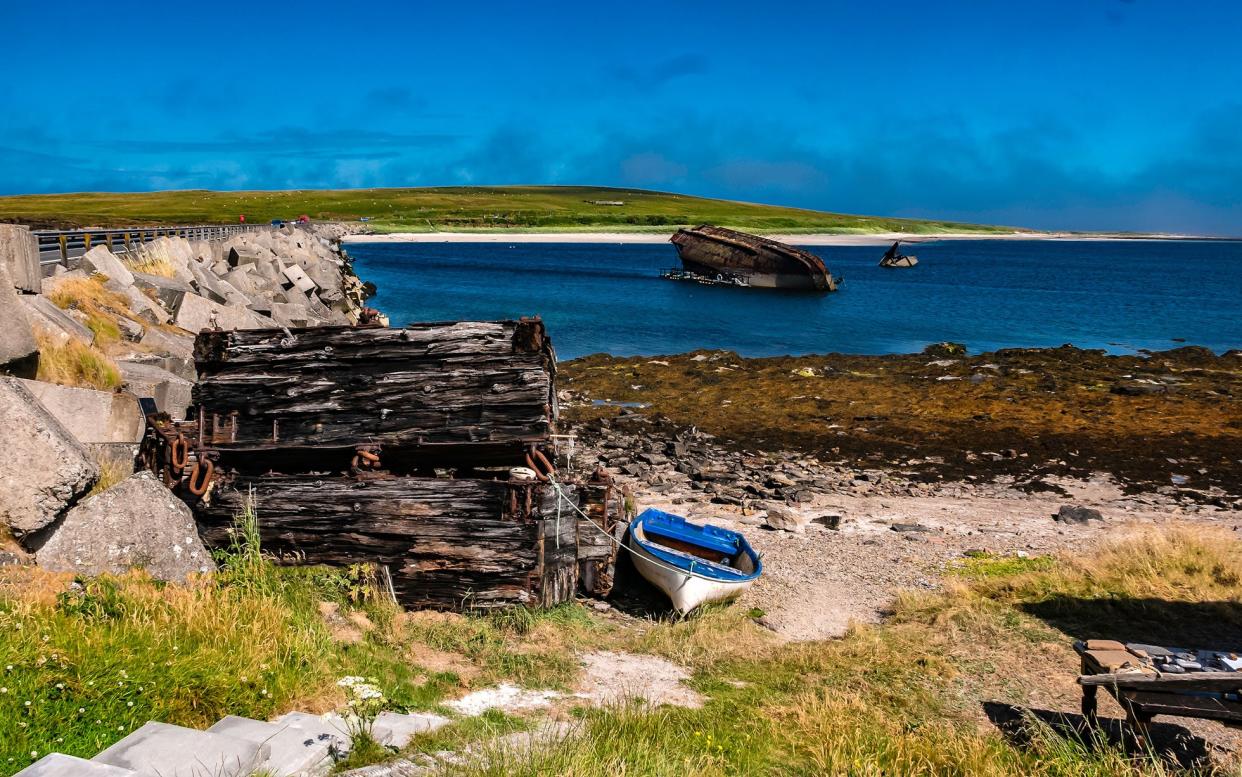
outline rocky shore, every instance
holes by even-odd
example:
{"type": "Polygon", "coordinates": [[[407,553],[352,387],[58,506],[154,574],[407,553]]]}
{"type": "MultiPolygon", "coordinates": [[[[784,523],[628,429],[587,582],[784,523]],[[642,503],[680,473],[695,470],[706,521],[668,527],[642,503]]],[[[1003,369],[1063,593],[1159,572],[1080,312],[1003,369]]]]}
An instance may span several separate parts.
{"type": "Polygon", "coordinates": [[[765,574],[743,599],[765,625],[790,640],[841,636],[851,622],[878,622],[901,589],[937,588],[944,573],[977,557],[1031,558],[1086,546],[1108,532],[1182,522],[1242,529],[1242,492],[1237,395],[1242,386],[1242,358],[1187,349],[1147,357],[1114,357],[1072,349],[1003,352],[970,357],[947,347],[930,354],[889,357],[834,356],[749,360],[725,353],[699,353],[653,359],[595,356],[562,365],[562,414],[578,437],[577,466],[607,468],[637,508],[655,507],[743,531],[764,558],[765,574]]]}
{"type": "Polygon", "coordinates": [[[149,474],[134,474],[134,456],[144,428],[138,397],[153,397],[158,411],[184,419],[196,377],[193,352],[195,334],[204,328],[241,329],[359,323],[377,315],[363,307],[366,294],[339,242],[353,228],[333,223],[256,229],[218,242],[162,237],[120,257],[101,245],[45,277],[34,239],[26,228],[0,224],[0,425],[6,432],[0,453],[0,562],[37,561],[42,567],[88,574],[122,571],[139,564],[161,579],[178,579],[213,566],[198,536],[189,509],[149,474]]]}

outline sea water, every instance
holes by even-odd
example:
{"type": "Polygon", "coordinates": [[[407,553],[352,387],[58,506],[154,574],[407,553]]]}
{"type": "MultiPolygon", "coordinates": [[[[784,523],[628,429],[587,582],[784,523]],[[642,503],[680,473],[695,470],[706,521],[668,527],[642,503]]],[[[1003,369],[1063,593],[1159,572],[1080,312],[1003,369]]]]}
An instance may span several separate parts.
{"type": "Polygon", "coordinates": [[[602,352],[620,355],[673,354],[699,349],[726,349],[748,356],[839,352],[869,354],[912,352],[938,341],[962,342],[973,352],[1009,347],[1043,347],[1067,344],[1124,353],[1200,344],[1219,352],[1242,347],[1242,243],[1222,241],[1080,241],[944,240],[903,246],[921,261],[912,269],[885,269],[876,265],[886,246],[810,247],[844,283],[838,292],[824,295],[710,286],[660,279],[660,271],[680,264],[671,244],[350,243],[347,247],[359,275],[380,289],[370,303],[389,316],[394,326],[413,321],[479,320],[542,315],[561,359],[602,352]]]}

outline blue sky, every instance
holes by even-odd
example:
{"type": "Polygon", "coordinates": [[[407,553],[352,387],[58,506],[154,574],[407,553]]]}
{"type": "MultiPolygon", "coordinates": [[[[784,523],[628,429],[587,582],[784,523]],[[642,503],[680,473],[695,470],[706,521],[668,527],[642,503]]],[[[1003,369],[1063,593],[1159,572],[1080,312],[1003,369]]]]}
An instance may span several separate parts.
{"type": "Polygon", "coordinates": [[[238,189],[532,183],[633,186],[858,213],[948,218],[1049,228],[1112,228],[1242,234],[1242,59],[1233,43],[1242,29],[1242,2],[1136,0],[950,0],[946,2],[664,2],[242,3],[31,2],[7,0],[0,75],[0,193],[187,188],[238,189]]]}

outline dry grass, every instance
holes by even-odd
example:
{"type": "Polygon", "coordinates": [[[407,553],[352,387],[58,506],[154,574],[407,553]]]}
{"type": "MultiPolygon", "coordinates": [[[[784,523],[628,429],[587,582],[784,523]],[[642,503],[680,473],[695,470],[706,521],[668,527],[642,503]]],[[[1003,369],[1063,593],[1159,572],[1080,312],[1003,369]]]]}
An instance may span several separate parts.
{"type": "Polygon", "coordinates": [[[37,376],[37,380],[63,385],[109,391],[118,388],[123,381],[116,365],[103,353],[73,338],[62,344],[57,344],[55,340],[36,333],[40,353],[37,376]]]}
{"type": "Polygon", "coordinates": [[[136,253],[123,255],[122,262],[131,270],[147,274],[170,278],[176,278],[176,273],[165,247],[162,243],[143,244],[136,253]]]}
{"type": "Polygon", "coordinates": [[[103,351],[120,342],[122,336],[119,321],[125,319],[143,325],[131,312],[127,298],[123,295],[105,287],[106,278],[97,275],[86,279],[76,278],[65,279],[57,283],[48,296],[50,300],[60,308],[78,310],[86,316],[86,325],[95,333],[95,346],[103,351]]]}
{"type": "Polygon", "coordinates": [[[92,487],[88,495],[93,495],[103,492],[124,480],[132,473],[132,465],[129,466],[115,457],[106,455],[97,457],[100,474],[98,479],[92,487]]]}

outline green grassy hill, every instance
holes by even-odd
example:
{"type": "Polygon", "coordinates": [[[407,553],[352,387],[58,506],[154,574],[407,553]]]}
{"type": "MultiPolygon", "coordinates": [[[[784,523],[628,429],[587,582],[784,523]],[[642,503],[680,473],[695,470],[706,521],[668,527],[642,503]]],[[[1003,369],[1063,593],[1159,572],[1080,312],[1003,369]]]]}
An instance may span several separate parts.
{"type": "Polygon", "coordinates": [[[274,218],[291,219],[305,213],[313,219],[354,221],[367,216],[378,231],[514,230],[667,230],[675,226],[710,223],[757,231],[859,233],[888,231],[927,234],[942,232],[1005,233],[1013,229],[938,221],[858,216],[631,189],[553,186],[506,186],[385,189],[216,192],[201,190],[142,193],[81,193],[0,197],[0,221],[26,223],[37,227],[120,226],[203,223],[235,223],[241,213],[251,222],[264,222],[274,218]]]}

